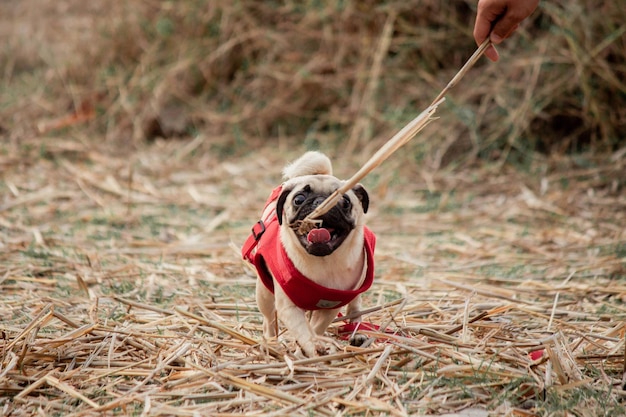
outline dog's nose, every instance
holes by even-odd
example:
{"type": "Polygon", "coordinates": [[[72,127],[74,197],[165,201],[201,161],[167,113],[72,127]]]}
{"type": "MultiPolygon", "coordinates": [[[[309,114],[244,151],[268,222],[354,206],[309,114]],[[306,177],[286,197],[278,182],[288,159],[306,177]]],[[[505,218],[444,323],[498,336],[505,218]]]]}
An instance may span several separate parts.
{"type": "Polygon", "coordinates": [[[324,202],[326,198],[320,196],[315,198],[312,203],[312,206],[315,207],[319,206],[322,202],[324,202]]]}

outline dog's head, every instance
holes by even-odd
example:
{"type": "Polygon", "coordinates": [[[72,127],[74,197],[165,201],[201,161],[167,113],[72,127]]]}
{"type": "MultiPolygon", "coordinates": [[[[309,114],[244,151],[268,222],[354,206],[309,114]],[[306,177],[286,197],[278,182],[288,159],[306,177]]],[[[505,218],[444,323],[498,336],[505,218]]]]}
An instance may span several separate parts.
{"type": "Polygon", "coordinates": [[[342,181],[330,175],[306,175],[291,179],[284,184],[283,189],[277,201],[276,210],[279,223],[281,227],[290,229],[288,235],[290,239],[300,245],[308,254],[316,256],[328,256],[341,246],[355,229],[363,227],[363,215],[367,212],[369,204],[369,197],[366,190],[360,185],[355,186],[352,190],[345,194],[340,202],[320,218],[321,222],[318,228],[304,234],[297,232],[301,223],[313,210],[342,185],[342,181]]]}

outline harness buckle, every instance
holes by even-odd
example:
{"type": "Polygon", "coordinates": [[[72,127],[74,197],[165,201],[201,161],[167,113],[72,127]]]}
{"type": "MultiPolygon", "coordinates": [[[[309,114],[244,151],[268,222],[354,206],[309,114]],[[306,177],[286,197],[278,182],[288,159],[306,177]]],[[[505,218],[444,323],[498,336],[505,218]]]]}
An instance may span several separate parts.
{"type": "Polygon", "coordinates": [[[259,240],[266,230],[265,224],[264,224],[263,220],[259,220],[252,228],[252,236],[254,237],[255,241],[259,240]]]}

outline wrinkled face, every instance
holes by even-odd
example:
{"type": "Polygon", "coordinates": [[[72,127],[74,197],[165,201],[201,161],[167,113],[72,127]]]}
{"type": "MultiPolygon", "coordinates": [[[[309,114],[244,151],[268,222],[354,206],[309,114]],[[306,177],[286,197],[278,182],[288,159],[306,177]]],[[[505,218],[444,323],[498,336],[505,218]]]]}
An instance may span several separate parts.
{"type": "Polygon", "coordinates": [[[303,234],[298,231],[301,221],[305,218],[331,194],[343,184],[333,176],[315,175],[292,184],[287,183],[277,202],[277,215],[281,226],[284,221],[286,226],[290,228],[299,243],[307,253],[316,256],[326,256],[334,252],[360,223],[361,218],[368,208],[369,200],[366,190],[360,185],[344,195],[339,203],[320,218],[321,222],[317,228],[303,234]]]}

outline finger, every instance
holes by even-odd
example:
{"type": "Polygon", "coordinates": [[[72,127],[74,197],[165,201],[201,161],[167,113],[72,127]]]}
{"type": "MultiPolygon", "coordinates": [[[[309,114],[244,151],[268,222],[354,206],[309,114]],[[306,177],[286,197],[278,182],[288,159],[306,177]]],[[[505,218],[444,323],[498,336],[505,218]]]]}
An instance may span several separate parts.
{"type": "Polygon", "coordinates": [[[491,32],[490,39],[494,44],[498,44],[511,35],[519,26],[520,17],[513,13],[509,13],[496,22],[491,32]]]}
{"type": "Polygon", "coordinates": [[[498,61],[499,59],[499,54],[496,49],[493,45],[491,45],[485,50],[484,54],[487,58],[494,62],[498,61]]]}
{"type": "Polygon", "coordinates": [[[491,23],[489,20],[485,19],[478,15],[474,28],[473,35],[478,46],[482,43],[489,35],[491,31],[491,23]]]}
{"type": "Polygon", "coordinates": [[[496,0],[490,1],[484,0],[486,1],[479,1],[477,11],[475,24],[473,34],[478,45],[482,44],[483,41],[488,38],[492,30],[494,23],[499,20],[502,15],[506,12],[506,5],[504,2],[496,0]]]}

